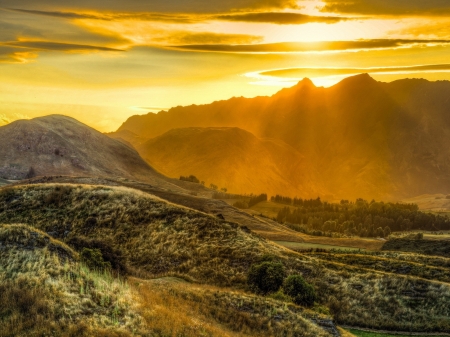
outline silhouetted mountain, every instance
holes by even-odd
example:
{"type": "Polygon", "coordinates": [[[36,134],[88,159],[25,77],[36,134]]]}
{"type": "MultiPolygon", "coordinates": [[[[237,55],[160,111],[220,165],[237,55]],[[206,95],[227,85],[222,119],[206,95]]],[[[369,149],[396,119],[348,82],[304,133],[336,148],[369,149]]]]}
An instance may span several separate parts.
{"type": "MultiPolygon", "coordinates": [[[[330,88],[315,87],[311,81],[306,79],[291,88],[283,89],[271,97],[237,98],[199,106],[177,107],[168,111],[129,118],[119,130],[128,130],[148,139],[156,137],[174,128],[199,127],[237,127],[253,133],[256,137],[276,139],[284,142],[297,150],[305,159],[317,179],[310,188],[317,189],[322,185],[337,198],[365,197],[370,198],[397,198],[429,193],[448,193],[450,189],[450,148],[446,145],[450,132],[450,82],[429,82],[425,80],[409,79],[386,83],[377,82],[368,75],[364,74],[348,78],[330,88]]],[[[285,163],[289,163],[290,156],[286,156],[285,163]]],[[[282,177],[288,181],[293,178],[282,177]]]]}
{"type": "Polygon", "coordinates": [[[268,193],[275,194],[281,191],[290,194],[298,193],[302,195],[316,196],[323,190],[312,189],[316,184],[317,179],[313,178],[314,172],[308,165],[298,151],[281,141],[257,138],[253,134],[238,128],[186,128],[172,130],[137,147],[144,159],[166,176],[176,177],[193,174],[205,182],[208,187],[211,182],[234,193],[268,193]]]}

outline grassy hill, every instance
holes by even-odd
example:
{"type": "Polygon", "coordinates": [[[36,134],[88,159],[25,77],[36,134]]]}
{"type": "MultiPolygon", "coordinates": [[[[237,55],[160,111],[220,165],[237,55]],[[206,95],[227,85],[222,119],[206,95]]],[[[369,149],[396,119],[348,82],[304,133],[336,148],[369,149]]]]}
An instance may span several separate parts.
{"type": "Polygon", "coordinates": [[[370,328],[397,330],[411,329],[415,331],[446,331],[450,329],[448,318],[449,313],[447,304],[450,300],[450,284],[421,278],[411,274],[400,275],[375,269],[355,267],[351,263],[327,261],[289,251],[266,240],[233,223],[197,211],[172,204],[145,193],[125,188],[105,186],[48,185],[11,186],[0,190],[0,223],[26,223],[64,241],[78,251],[84,247],[101,249],[104,258],[117,266],[124,266],[129,275],[141,277],[177,276],[204,284],[233,287],[236,291],[245,290],[246,275],[251,264],[259,261],[268,255],[282,263],[289,274],[301,274],[314,285],[318,294],[318,305],[329,308],[337,323],[370,328]]]}
{"type": "Polygon", "coordinates": [[[64,244],[55,240],[39,230],[22,225],[2,225],[0,227],[0,289],[2,305],[0,307],[0,335],[5,337],[14,336],[54,336],[58,335],[77,336],[131,336],[132,331],[140,328],[138,318],[133,308],[132,295],[130,289],[119,281],[106,274],[94,272],[79,263],[78,254],[64,244]]]}
{"type": "MultiPolygon", "coordinates": [[[[336,199],[344,199],[361,197],[369,199],[397,200],[422,194],[448,193],[450,189],[450,166],[447,160],[450,154],[446,141],[450,135],[450,120],[447,113],[450,108],[447,98],[450,93],[450,81],[430,82],[423,80],[402,80],[389,83],[381,83],[374,80],[368,75],[358,75],[344,80],[331,88],[316,88],[311,81],[305,80],[291,88],[284,89],[271,97],[235,98],[206,105],[196,105],[185,107],[177,107],[161,113],[130,117],[120,128],[119,132],[130,131],[141,137],[151,139],[177,128],[237,127],[250,132],[257,137],[275,139],[289,145],[304,157],[316,178],[310,185],[310,189],[320,189],[323,185],[327,190],[327,194],[334,195],[336,199]]],[[[286,180],[296,187],[295,176],[284,175],[279,180],[281,186],[286,180]]],[[[223,148],[209,149],[211,158],[219,157],[223,148]]],[[[175,151],[166,157],[176,162],[180,155],[175,151]]],[[[283,157],[282,164],[297,156],[291,154],[283,157]]],[[[222,179],[223,172],[217,172],[217,180],[222,179]]],[[[246,151],[246,156],[252,159],[252,154],[246,151]]],[[[273,166],[279,163],[272,160],[273,166]]],[[[261,174],[266,172],[267,164],[261,174]]],[[[236,151],[236,158],[240,152],[236,151]]]]}
{"type": "Polygon", "coordinates": [[[231,193],[268,193],[273,196],[281,191],[290,195],[297,195],[316,197],[325,191],[315,186],[318,178],[314,178],[314,172],[300,153],[290,146],[280,141],[265,139],[259,139],[247,131],[237,128],[187,128],[171,130],[162,135],[137,146],[138,151],[147,162],[165,175],[177,178],[182,175],[193,174],[205,181],[207,186],[211,183],[227,188],[231,193]]]}
{"type": "Polygon", "coordinates": [[[187,191],[174,184],[147,164],[134,149],[117,140],[111,138],[83,124],[72,118],[60,115],[51,115],[29,120],[22,120],[16,121],[0,128],[0,142],[5,145],[0,148],[0,178],[16,180],[39,176],[62,175],[73,175],[111,177],[121,177],[142,180],[167,189],[171,189],[182,193],[187,191]]]}
{"type": "Polygon", "coordinates": [[[149,281],[133,278],[128,280],[116,278],[106,271],[93,271],[80,261],[79,255],[69,247],[40,231],[25,225],[2,225],[0,227],[0,287],[2,303],[0,310],[0,335],[5,337],[14,336],[159,336],[182,335],[188,337],[195,337],[199,335],[237,337],[253,335],[264,336],[280,336],[296,332],[308,337],[331,337],[327,331],[314,323],[314,319],[328,317],[316,313],[299,311],[298,307],[258,296],[187,283],[180,279],[166,278],[149,281]],[[279,312],[282,316],[276,320],[271,319],[270,312],[279,312]],[[253,318],[246,317],[249,309],[255,314],[253,318]],[[239,310],[240,306],[246,306],[246,311],[239,310]]]}

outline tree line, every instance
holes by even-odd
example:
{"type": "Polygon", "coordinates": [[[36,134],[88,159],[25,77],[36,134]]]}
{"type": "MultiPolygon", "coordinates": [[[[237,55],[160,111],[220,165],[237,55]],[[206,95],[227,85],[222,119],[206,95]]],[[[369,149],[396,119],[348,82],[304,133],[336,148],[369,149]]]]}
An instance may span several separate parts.
{"type": "Polygon", "coordinates": [[[315,235],[330,235],[330,233],[337,233],[350,236],[371,237],[387,237],[391,232],[396,231],[425,230],[429,231],[450,230],[450,222],[448,217],[419,211],[418,206],[414,204],[386,203],[373,201],[369,202],[360,198],[353,202],[344,200],[337,204],[322,202],[319,198],[310,203],[312,199],[293,209],[285,207],[279,211],[276,218],[278,222],[286,224],[293,229],[315,235]]]}

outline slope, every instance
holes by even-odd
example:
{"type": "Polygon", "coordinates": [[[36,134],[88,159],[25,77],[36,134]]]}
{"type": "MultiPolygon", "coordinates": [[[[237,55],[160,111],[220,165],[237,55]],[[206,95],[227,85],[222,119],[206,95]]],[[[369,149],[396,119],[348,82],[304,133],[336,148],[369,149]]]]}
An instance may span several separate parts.
{"type": "Polygon", "coordinates": [[[189,209],[170,204],[155,197],[134,190],[114,187],[61,185],[32,185],[2,188],[0,192],[0,223],[11,223],[26,222],[64,240],[75,248],[89,247],[102,249],[105,258],[113,256],[123,262],[129,269],[129,273],[143,276],[178,275],[204,283],[231,286],[237,289],[244,287],[249,266],[268,258],[282,262],[288,274],[301,274],[316,287],[319,305],[327,306],[338,323],[378,329],[445,332],[450,330],[448,318],[450,308],[446,305],[450,300],[450,284],[366,269],[335,262],[326,262],[290,251],[269,242],[232,223],[189,209]],[[109,254],[112,248],[116,255],[109,254]]]}
{"type": "Polygon", "coordinates": [[[313,172],[300,154],[295,149],[280,141],[265,139],[259,139],[247,131],[236,128],[188,128],[184,129],[174,129],[160,136],[150,140],[137,147],[138,151],[147,162],[165,175],[173,177],[192,174],[205,181],[207,186],[212,183],[221,187],[226,187],[231,193],[264,193],[275,194],[283,191],[291,195],[297,193],[308,196],[315,197],[322,192],[311,188],[314,184],[313,172]]]}
{"type": "MultiPolygon", "coordinates": [[[[450,120],[446,113],[450,108],[450,82],[430,82],[422,80],[403,80],[390,83],[379,83],[366,74],[348,78],[331,88],[317,88],[307,78],[292,88],[283,89],[271,97],[237,98],[200,106],[177,107],[165,112],[131,117],[120,127],[119,131],[129,130],[142,137],[153,138],[175,128],[196,127],[237,127],[253,133],[256,137],[280,140],[296,149],[305,159],[316,174],[316,178],[311,187],[319,189],[323,185],[336,199],[361,197],[368,198],[399,199],[426,193],[447,193],[450,188],[450,165],[448,161],[450,150],[445,144],[450,132],[450,120]]],[[[289,182],[292,177],[285,177],[289,182]]]]}
{"type": "Polygon", "coordinates": [[[144,161],[134,149],[95,130],[69,117],[58,115],[53,115],[29,120],[20,120],[0,128],[0,142],[5,145],[0,148],[0,177],[15,180],[29,178],[35,176],[64,175],[84,175],[107,177],[122,177],[143,180],[168,189],[181,192],[188,191],[170,183],[169,179],[157,172],[144,161]]]}

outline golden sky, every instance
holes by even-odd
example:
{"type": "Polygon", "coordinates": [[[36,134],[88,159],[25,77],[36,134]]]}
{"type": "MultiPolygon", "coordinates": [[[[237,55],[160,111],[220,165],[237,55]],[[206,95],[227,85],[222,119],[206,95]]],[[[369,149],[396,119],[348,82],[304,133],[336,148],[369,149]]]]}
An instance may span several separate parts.
{"type": "Polygon", "coordinates": [[[409,77],[418,77],[433,80],[450,80],[450,0],[225,0],[221,1],[199,0],[138,0],[118,1],[96,0],[0,0],[0,125],[22,118],[29,118],[58,112],[74,117],[102,131],[113,131],[130,115],[157,111],[180,105],[201,104],[237,96],[249,97],[273,94],[282,87],[291,86],[304,77],[310,77],[317,86],[329,86],[350,75],[367,72],[379,81],[389,81],[409,77]]]}

